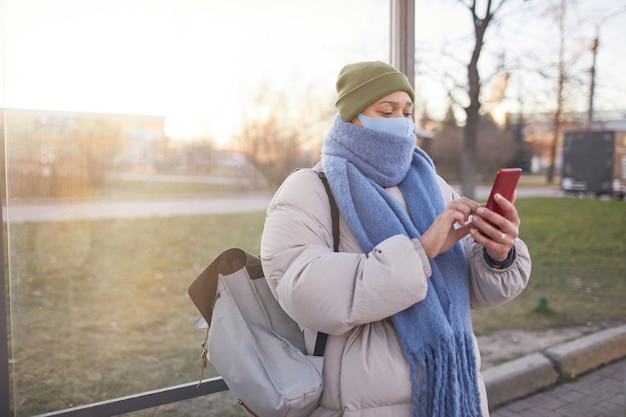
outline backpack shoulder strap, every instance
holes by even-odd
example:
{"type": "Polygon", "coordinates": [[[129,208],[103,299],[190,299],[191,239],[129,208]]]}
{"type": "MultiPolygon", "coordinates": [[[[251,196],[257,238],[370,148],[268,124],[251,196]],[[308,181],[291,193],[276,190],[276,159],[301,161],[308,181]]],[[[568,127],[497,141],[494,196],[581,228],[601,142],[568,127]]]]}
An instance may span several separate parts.
{"type": "Polygon", "coordinates": [[[315,170],[324,185],[329,199],[331,211],[332,225],[332,230],[334,246],[334,251],[337,252],[339,245],[339,214],[337,206],[334,197],[332,193],[327,179],[324,172],[320,170],[315,170]]]}
{"type": "MultiPolygon", "coordinates": [[[[339,212],[333,195],[324,172],[320,170],[315,170],[324,185],[328,196],[331,209],[332,226],[332,230],[334,246],[334,251],[337,252],[339,247],[339,212]]],[[[327,340],[327,334],[322,332],[318,332],[314,349],[314,356],[323,356],[327,340]]]]}

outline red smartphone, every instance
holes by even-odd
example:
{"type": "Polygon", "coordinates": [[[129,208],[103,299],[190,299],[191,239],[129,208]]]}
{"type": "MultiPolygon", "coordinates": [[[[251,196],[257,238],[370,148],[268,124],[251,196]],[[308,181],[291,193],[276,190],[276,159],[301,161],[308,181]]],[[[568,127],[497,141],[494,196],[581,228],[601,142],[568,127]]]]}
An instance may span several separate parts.
{"type": "Polygon", "coordinates": [[[522,168],[507,168],[498,170],[486,206],[489,209],[499,214],[504,216],[504,212],[499,205],[495,203],[494,196],[497,192],[509,201],[512,201],[517,184],[522,172],[522,168]]]}

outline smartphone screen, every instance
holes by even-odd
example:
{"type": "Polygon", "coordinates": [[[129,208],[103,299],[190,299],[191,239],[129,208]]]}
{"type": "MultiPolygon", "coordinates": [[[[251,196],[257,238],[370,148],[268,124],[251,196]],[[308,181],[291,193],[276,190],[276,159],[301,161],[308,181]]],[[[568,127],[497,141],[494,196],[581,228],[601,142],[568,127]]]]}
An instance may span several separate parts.
{"type": "Polygon", "coordinates": [[[504,213],[500,206],[495,203],[494,196],[497,192],[509,201],[512,201],[517,184],[522,172],[522,168],[507,168],[498,170],[496,177],[487,202],[486,207],[495,212],[499,213],[500,215],[504,215],[504,213]]]}

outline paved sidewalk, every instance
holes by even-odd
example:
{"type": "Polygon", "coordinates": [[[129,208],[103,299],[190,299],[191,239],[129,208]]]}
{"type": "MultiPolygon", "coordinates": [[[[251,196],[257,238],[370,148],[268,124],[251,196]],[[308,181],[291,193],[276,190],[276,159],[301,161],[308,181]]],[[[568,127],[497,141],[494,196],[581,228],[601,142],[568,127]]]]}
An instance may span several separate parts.
{"type": "Polygon", "coordinates": [[[505,405],[491,412],[491,417],[626,417],[625,383],[626,371],[626,358],[621,360],[586,373],[569,382],[564,382],[520,400],[505,405]]]}

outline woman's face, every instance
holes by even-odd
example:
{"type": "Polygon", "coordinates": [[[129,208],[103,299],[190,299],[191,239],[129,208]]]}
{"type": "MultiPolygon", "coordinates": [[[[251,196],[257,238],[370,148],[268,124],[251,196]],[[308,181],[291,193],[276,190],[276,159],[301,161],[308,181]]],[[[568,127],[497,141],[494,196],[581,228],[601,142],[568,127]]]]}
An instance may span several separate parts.
{"type": "MultiPolygon", "coordinates": [[[[381,98],[362,111],[362,114],[369,117],[380,118],[386,118],[403,117],[412,118],[413,103],[408,93],[404,91],[397,91],[381,98]]],[[[363,126],[357,116],[351,121],[356,125],[363,126]]]]}

